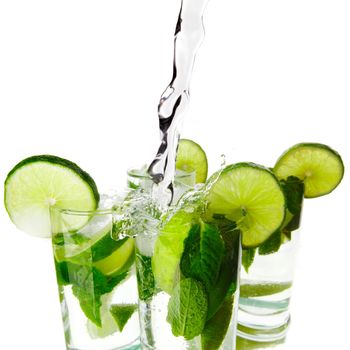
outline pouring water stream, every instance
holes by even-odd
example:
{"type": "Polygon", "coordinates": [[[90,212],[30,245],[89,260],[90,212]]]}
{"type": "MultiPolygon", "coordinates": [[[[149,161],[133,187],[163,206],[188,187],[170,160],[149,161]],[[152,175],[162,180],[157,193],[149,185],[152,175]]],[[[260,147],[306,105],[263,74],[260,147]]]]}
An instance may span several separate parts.
{"type": "Polygon", "coordinates": [[[175,174],[176,153],[182,125],[185,113],[189,103],[190,92],[189,92],[192,73],[197,52],[204,38],[205,34],[203,22],[203,15],[207,4],[209,0],[181,0],[181,7],[175,31],[174,46],[173,75],[172,79],[169,85],[162,94],[158,107],[159,125],[161,137],[161,143],[156,156],[148,168],[148,172],[154,183],[152,193],[152,197],[163,207],[170,205],[173,198],[173,182],[175,174]]]}

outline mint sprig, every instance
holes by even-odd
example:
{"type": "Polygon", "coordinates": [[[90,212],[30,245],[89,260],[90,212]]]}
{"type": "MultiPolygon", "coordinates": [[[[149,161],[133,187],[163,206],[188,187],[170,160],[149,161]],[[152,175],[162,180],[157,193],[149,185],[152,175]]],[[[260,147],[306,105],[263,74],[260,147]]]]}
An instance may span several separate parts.
{"type": "Polygon", "coordinates": [[[241,247],[241,235],[240,231],[236,229],[236,224],[226,219],[222,219],[215,221],[216,226],[217,226],[225,245],[225,249],[216,283],[208,292],[209,301],[207,318],[208,320],[215,315],[223,303],[226,297],[234,294],[237,288],[241,259],[240,253],[241,247]]]}
{"type": "Polygon", "coordinates": [[[193,225],[187,237],[184,242],[184,250],[180,263],[181,271],[185,277],[191,277],[203,282],[208,292],[215,284],[218,277],[225,248],[224,243],[216,226],[200,222],[193,225]]]}
{"type": "Polygon", "coordinates": [[[127,272],[114,276],[105,276],[101,271],[94,267],[89,265],[79,265],[66,261],[59,263],[56,262],[56,272],[58,284],[62,286],[72,285],[72,291],[79,301],[82,310],[88,319],[89,319],[95,324],[100,327],[102,326],[101,321],[100,309],[101,307],[101,296],[104,294],[109,293],[120,283],[127,277],[127,272]]]}
{"type": "Polygon", "coordinates": [[[183,336],[185,339],[190,340],[202,333],[205,324],[207,315],[208,303],[208,297],[204,285],[200,282],[192,278],[186,278],[179,282],[174,289],[168,304],[168,311],[167,320],[171,325],[173,336],[183,336]]]}

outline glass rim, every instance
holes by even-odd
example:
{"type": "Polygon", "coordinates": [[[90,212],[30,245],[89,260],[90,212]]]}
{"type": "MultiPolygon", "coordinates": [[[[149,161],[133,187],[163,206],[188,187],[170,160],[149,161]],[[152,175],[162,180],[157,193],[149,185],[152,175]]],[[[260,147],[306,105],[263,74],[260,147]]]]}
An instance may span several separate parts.
{"type": "MultiPolygon", "coordinates": [[[[127,171],[127,175],[134,178],[148,180],[152,180],[151,176],[147,173],[145,174],[141,174],[140,171],[146,166],[143,166],[139,168],[133,167],[128,169],[127,171]]],[[[195,175],[195,171],[188,172],[186,171],[182,171],[182,173],[177,173],[175,174],[175,178],[176,180],[181,179],[185,179],[195,175]]]]}

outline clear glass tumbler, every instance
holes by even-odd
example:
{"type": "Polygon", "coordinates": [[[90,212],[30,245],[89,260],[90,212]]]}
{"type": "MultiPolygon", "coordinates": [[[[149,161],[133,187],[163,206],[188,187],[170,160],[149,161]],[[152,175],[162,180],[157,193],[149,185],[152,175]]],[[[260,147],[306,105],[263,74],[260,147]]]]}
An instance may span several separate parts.
{"type": "Polygon", "coordinates": [[[243,250],[243,266],[241,272],[241,277],[240,296],[238,318],[238,335],[246,339],[261,342],[265,342],[276,341],[282,339],[286,336],[290,322],[290,314],[289,307],[291,296],[294,272],[299,242],[300,230],[300,224],[303,198],[301,193],[294,202],[295,212],[293,216],[288,208],[286,218],[282,229],[272,235],[269,240],[259,247],[254,249],[243,250]]]}
{"type": "Polygon", "coordinates": [[[239,287],[239,276],[241,260],[241,233],[227,222],[208,222],[200,213],[204,205],[198,189],[186,193],[174,207],[160,217],[158,226],[153,227],[136,236],[136,265],[139,297],[140,335],[142,349],[165,350],[180,350],[184,349],[203,350],[235,350],[235,343],[239,287]]]}
{"type": "Polygon", "coordinates": [[[137,309],[137,292],[134,263],[135,255],[135,248],[134,239],[125,237],[115,241],[112,237],[118,227],[118,216],[116,212],[115,202],[109,197],[101,196],[101,205],[99,210],[82,212],[65,209],[51,208],[52,241],[59,294],[61,305],[65,337],[67,350],[98,350],[139,349],[139,325],[137,309]]]}

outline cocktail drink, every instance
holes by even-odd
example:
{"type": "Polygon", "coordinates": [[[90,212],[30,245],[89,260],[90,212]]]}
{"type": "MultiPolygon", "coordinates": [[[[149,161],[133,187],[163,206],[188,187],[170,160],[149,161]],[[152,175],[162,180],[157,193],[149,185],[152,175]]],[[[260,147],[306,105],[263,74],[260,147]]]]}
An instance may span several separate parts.
{"type": "Polygon", "coordinates": [[[137,247],[136,260],[139,296],[139,306],[141,333],[141,344],[143,349],[201,349],[205,350],[226,349],[234,349],[239,284],[238,280],[241,256],[240,233],[230,221],[218,218],[213,220],[206,217],[205,210],[204,191],[194,191],[188,193],[181,199],[179,204],[173,208],[160,219],[159,230],[155,229],[136,236],[137,247]]]}
{"type": "Polygon", "coordinates": [[[240,297],[238,319],[238,334],[247,339],[262,342],[267,342],[281,339],[286,336],[290,319],[289,305],[291,296],[294,270],[298,245],[301,234],[307,234],[300,231],[300,223],[302,214],[303,198],[313,198],[325,195],[335,189],[342,179],[344,168],[341,158],[335,151],[324,145],[311,143],[297,144],[284,153],[277,162],[273,171],[279,179],[286,201],[285,217],[281,225],[266,241],[259,245],[251,247],[247,246],[243,251],[242,264],[240,297]]]}
{"type": "Polygon", "coordinates": [[[22,230],[36,236],[51,238],[63,320],[67,350],[100,350],[137,349],[139,345],[139,334],[137,306],[137,289],[134,264],[135,258],[134,240],[122,234],[126,225],[122,223],[124,218],[120,208],[125,206],[129,195],[117,196],[100,195],[92,178],[74,163],[62,158],[48,155],[30,157],[17,164],[8,175],[5,184],[5,205],[10,217],[15,225],[22,230]]]}
{"type": "Polygon", "coordinates": [[[51,212],[52,241],[56,271],[67,349],[92,350],[137,349],[139,342],[136,281],[134,267],[134,239],[118,235],[120,227],[118,208],[118,203],[112,198],[101,196],[100,203],[100,208],[94,211],[78,211],[52,207],[51,212]],[[79,229],[75,229],[77,222],[86,222],[82,227],[79,223],[79,229]],[[115,240],[111,236],[120,238],[115,240]]]}

